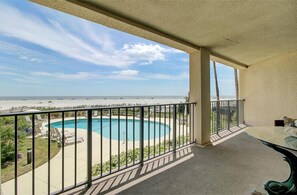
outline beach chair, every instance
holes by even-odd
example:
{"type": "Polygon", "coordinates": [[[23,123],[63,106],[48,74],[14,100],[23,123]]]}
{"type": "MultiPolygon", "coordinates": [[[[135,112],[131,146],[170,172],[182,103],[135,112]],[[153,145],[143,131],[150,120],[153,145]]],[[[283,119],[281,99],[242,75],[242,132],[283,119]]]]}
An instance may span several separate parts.
{"type": "Polygon", "coordinates": [[[36,116],[38,121],[45,121],[44,118],[43,120],[40,114],[37,114],[36,116]]]}
{"type": "Polygon", "coordinates": [[[26,114],[25,119],[28,123],[32,123],[31,118],[27,115],[26,114]]]}
{"type": "MultiPolygon", "coordinates": [[[[64,144],[67,145],[73,144],[76,142],[74,141],[80,142],[79,143],[84,141],[83,137],[77,137],[77,138],[75,141],[75,136],[74,133],[72,133],[64,132],[64,144]]],[[[62,138],[63,138],[62,134],[57,128],[53,128],[54,134],[54,135],[56,139],[61,146],[62,143],[62,138]]]]}
{"type": "Polygon", "coordinates": [[[42,136],[40,137],[47,136],[47,133],[42,131],[43,130],[42,123],[38,122],[36,123],[35,124],[35,135],[38,136],[42,136]]]}
{"type": "MultiPolygon", "coordinates": [[[[68,138],[73,137],[76,135],[73,133],[67,132],[69,131],[64,131],[64,137],[68,138]]],[[[54,134],[62,137],[62,133],[56,128],[53,128],[54,134]]]]}
{"type": "MultiPolygon", "coordinates": [[[[37,121],[35,121],[34,127],[34,131],[35,137],[40,136],[46,136],[46,133],[42,131],[42,123],[41,123],[37,121]]],[[[29,123],[30,126],[32,125],[32,121],[30,117],[31,116],[25,116],[25,120],[29,123]]],[[[32,129],[31,127],[27,128],[26,130],[27,135],[28,134],[32,134],[32,129]]]]}

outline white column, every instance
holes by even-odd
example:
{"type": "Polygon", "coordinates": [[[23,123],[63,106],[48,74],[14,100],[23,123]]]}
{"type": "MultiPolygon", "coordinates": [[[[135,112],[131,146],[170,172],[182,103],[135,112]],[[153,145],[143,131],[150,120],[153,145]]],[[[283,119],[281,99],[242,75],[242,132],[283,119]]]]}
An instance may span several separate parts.
{"type": "Polygon", "coordinates": [[[210,101],[210,52],[202,47],[200,50],[190,54],[190,102],[197,102],[194,113],[194,132],[197,145],[207,145],[210,141],[210,116],[211,112],[210,101]]]}

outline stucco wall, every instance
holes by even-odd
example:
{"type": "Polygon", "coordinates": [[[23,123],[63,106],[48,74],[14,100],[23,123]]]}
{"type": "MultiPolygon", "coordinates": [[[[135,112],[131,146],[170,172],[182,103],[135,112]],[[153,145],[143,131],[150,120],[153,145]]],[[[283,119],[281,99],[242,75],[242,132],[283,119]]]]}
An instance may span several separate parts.
{"type": "Polygon", "coordinates": [[[297,118],[297,52],[293,52],[285,55],[279,56],[251,66],[245,70],[240,70],[240,97],[245,99],[245,121],[247,125],[254,126],[274,125],[274,120],[279,118],[284,115],[290,117],[297,118]]]}

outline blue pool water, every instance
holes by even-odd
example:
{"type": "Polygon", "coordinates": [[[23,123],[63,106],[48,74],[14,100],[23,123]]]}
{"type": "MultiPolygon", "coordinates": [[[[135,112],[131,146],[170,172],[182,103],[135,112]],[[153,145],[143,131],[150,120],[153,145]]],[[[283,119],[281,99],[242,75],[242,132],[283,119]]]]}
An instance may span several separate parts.
{"type": "MultiPolygon", "coordinates": [[[[110,137],[114,140],[118,140],[118,135],[121,141],[126,141],[126,134],[129,141],[133,141],[133,134],[136,141],[140,139],[140,120],[135,120],[134,124],[132,119],[128,119],[126,123],[126,119],[120,119],[118,123],[118,119],[111,119],[111,137],[110,134],[110,119],[105,118],[102,119],[102,136],[109,139],[110,137]],[[117,131],[120,126],[120,132],[117,131]],[[133,126],[134,128],[134,134],[133,131],[133,126]]],[[[169,126],[163,123],[156,122],[150,121],[152,122],[144,121],[144,140],[152,139],[162,137],[170,132],[169,126]]],[[[101,123],[101,119],[92,119],[92,125],[93,131],[99,134],[101,133],[101,128],[100,130],[101,123]]],[[[87,129],[87,119],[77,119],[77,128],[83,129],[87,129]]],[[[75,128],[75,120],[64,120],[64,128],[75,128]]],[[[60,121],[51,123],[51,127],[58,128],[62,128],[62,122],[60,121]]]]}

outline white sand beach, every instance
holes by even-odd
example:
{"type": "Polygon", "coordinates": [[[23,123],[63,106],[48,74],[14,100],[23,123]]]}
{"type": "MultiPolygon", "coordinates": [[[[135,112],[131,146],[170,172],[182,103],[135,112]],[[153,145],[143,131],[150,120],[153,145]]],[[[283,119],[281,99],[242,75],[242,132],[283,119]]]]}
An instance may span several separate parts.
{"type": "Polygon", "coordinates": [[[42,107],[50,108],[48,107],[57,108],[65,108],[81,106],[93,106],[98,105],[96,106],[118,105],[127,104],[125,105],[148,104],[167,104],[185,102],[185,98],[178,97],[174,97],[172,98],[169,97],[167,98],[122,98],[124,99],[119,98],[115,98],[87,99],[58,99],[52,100],[53,99],[44,100],[46,99],[37,100],[39,99],[29,100],[31,99],[25,100],[26,99],[20,100],[1,100],[0,98],[0,110],[7,110],[12,108],[12,107],[16,108],[27,107],[35,108],[42,107]]]}

